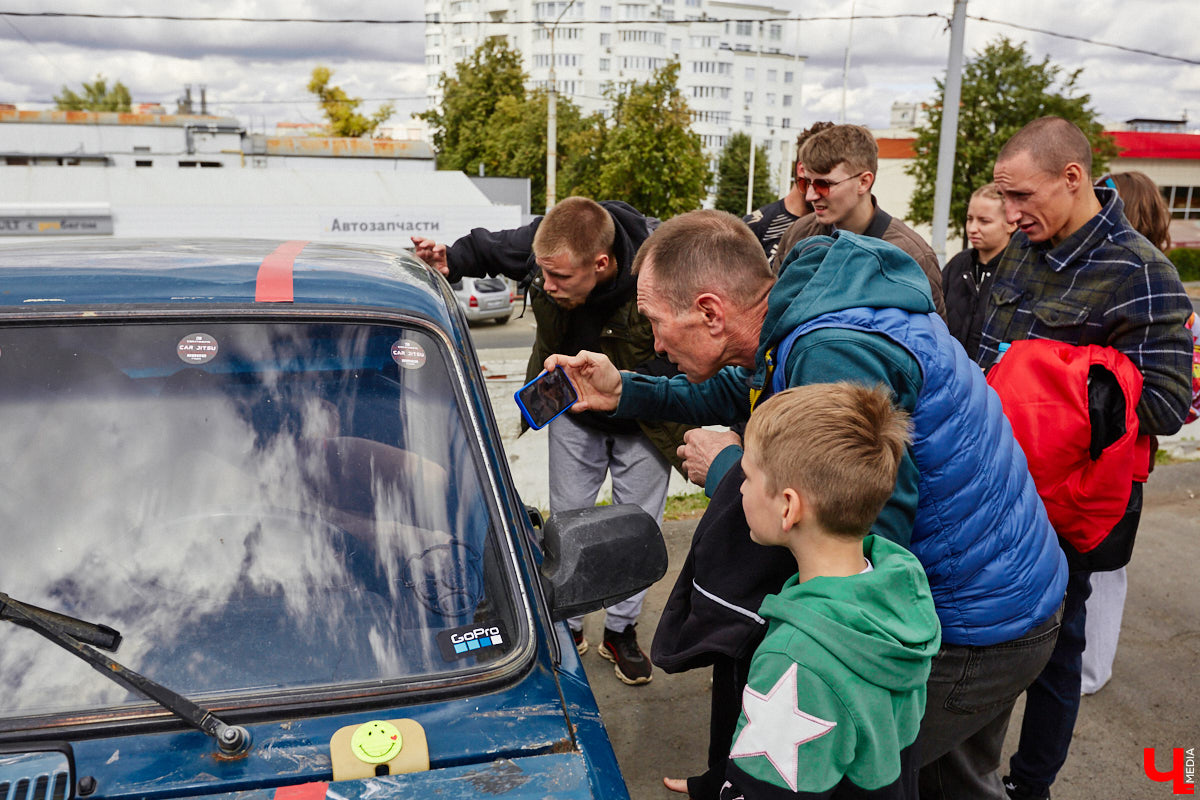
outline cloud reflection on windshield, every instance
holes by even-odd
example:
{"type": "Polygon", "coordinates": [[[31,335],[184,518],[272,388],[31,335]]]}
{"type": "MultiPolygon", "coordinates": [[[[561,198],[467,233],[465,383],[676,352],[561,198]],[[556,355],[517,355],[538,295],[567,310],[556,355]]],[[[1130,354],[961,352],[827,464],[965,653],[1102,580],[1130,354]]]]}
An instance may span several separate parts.
{"type": "MultiPolygon", "coordinates": [[[[10,402],[0,404],[0,453],[38,453],[12,461],[0,479],[0,520],[5,530],[5,556],[0,567],[0,588],[13,597],[114,627],[125,636],[116,660],[188,695],[422,674],[443,668],[433,634],[443,627],[470,622],[483,595],[481,541],[461,544],[449,534],[463,523],[448,517],[450,482],[445,469],[460,426],[449,403],[404,412],[406,450],[356,437],[338,436],[337,409],[313,394],[294,396],[268,385],[253,405],[219,392],[184,391],[177,396],[58,396],[54,403],[10,402]]],[[[50,712],[142,701],[31,631],[3,625],[0,629],[0,715],[50,712]]],[[[455,504],[464,508],[476,498],[459,496],[455,504]]]]}

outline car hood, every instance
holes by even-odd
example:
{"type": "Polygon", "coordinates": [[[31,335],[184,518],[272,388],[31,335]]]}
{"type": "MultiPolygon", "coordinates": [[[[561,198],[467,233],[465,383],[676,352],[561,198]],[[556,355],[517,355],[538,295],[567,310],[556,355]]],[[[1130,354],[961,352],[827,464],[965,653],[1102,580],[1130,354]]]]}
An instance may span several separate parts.
{"type": "Polygon", "coordinates": [[[590,798],[594,796],[589,784],[587,765],[583,755],[578,753],[561,753],[492,761],[486,764],[475,764],[400,775],[338,782],[317,782],[299,785],[205,796],[222,800],[378,800],[418,797],[459,798],[477,798],[481,796],[500,798],[590,798]]]}

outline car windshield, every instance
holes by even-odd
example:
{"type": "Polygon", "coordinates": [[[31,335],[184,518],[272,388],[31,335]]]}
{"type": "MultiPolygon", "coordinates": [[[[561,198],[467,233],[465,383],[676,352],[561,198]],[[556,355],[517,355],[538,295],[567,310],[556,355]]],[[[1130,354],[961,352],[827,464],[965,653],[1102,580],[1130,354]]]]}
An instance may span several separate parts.
{"type": "MultiPolygon", "coordinates": [[[[416,326],[298,322],[167,322],[0,328],[0,590],[21,601],[115,628],[124,637],[116,660],[192,698],[239,698],[344,686],[422,679],[483,667],[502,657],[522,637],[508,559],[489,512],[479,447],[460,403],[454,374],[440,341],[416,326]]],[[[4,623],[0,628],[0,719],[106,709],[146,702],[29,630],[4,623]]]]}

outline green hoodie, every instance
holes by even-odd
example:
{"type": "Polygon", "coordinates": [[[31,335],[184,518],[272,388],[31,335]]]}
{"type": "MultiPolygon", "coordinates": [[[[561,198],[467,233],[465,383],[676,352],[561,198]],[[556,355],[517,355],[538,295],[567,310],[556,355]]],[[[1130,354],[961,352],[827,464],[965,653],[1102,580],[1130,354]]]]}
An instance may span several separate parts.
{"type": "MultiPolygon", "coordinates": [[[[765,354],[796,328],[822,314],[857,307],[896,308],[916,313],[935,312],[927,276],[910,256],[885,241],[840,231],[836,237],[817,236],[798,243],[786,257],[771,291],[753,370],[727,366],[709,380],[693,385],[683,376],[666,379],[623,373],[622,394],[616,415],[641,419],[664,419],[693,424],[737,424],[750,418],[750,388],[760,388],[769,380],[765,354]]],[[[912,412],[923,384],[918,363],[906,350],[882,335],[843,329],[821,328],[800,337],[793,346],[786,365],[788,386],[849,380],[872,386],[883,384],[891,389],[899,406],[912,412]]],[[[872,531],[900,544],[908,544],[917,505],[917,469],[909,452],[901,464],[896,489],[872,531]]],[[[705,489],[710,496],[722,477],[741,457],[741,447],[728,447],[710,465],[705,489]]]]}
{"type": "Polygon", "coordinates": [[[874,570],[850,577],[816,577],[801,584],[794,575],[777,594],[765,597],[759,612],[768,622],[767,635],[754,653],[731,754],[729,776],[737,788],[740,774],[795,792],[825,793],[845,778],[862,789],[873,790],[896,783],[901,771],[901,751],[914,743],[923,714],[931,660],[940,647],[940,628],[924,571],[913,555],[889,541],[868,535],[862,547],[874,570]]]}

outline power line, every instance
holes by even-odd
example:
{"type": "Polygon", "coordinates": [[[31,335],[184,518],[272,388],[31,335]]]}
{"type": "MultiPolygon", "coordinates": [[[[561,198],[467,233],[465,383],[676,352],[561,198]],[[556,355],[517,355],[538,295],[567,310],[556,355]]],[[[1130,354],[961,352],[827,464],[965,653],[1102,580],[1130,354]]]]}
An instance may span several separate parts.
{"type": "Polygon", "coordinates": [[[996,20],[980,16],[968,15],[968,18],[978,21],[990,23],[1069,40],[1116,49],[1137,54],[1150,56],[1192,65],[1200,65],[1200,60],[1187,58],[1131,47],[1109,42],[1105,42],[1065,33],[1000,20],[996,20]]]}
{"type": "MultiPolygon", "coordinates": [[[[401,19],[359,18],[240,17],[219,15],[191,16],[152,14],[122,14],[87,12],[56,12],[52,11],[24,12],[0,10],[0,16],[39,18],[70,18],[116,20],[137,20],[193,22],[294,23],[333,24],[398,25],[425,24],[430,21],[423,18],[401,19]]],[[[795,17],[777,16],[773,17],[684,19],[678,20],[657,19],[627,20],[571,20],[566,24],[621,24],[650,22],[668,24],[789,21],[799,19],[795,17]]],[[[463,22],[472,24],[545,25],[547,20],[472,20],[463,22]]],[[[938,16],[934,14],[899,14],[895,15],[880,15],[883,18],[938,16]]],[[[847,17],[816,17],[803,19],[816,20],[849,19],[847,17]]],[[[438,21],[431,24],[451,24],[438,21]]]]}
{"type": "MultiPolygon", "coordinates": [[[[42,11],[33,12],[0,10],[0,17],[101,19],[106,20],[140,20],[186,22],[230,22],[276,24],[287,23],[393,25],[435,24],[440,25],[463,24],[546,25],[545,20],[483,20],[431,22],[425,19],[258,17],[246,17],[215,15],[195,16],[152,14],[116,14],[110,13],[42,11]]],[[[635,24],[698,25],[749,22],[804,22],[913,19],[938,19],[950,24],[947,15],[938,12],[765,17],[749,18],[729,18],[626,20],[570,20],[567,25],[622,25],[635,24]]],[[[1054,37],[1191,65],[1200,65],[1200,60],[1157,52],[987,17],[968,15],[974,20],[1054,37]]]]}

